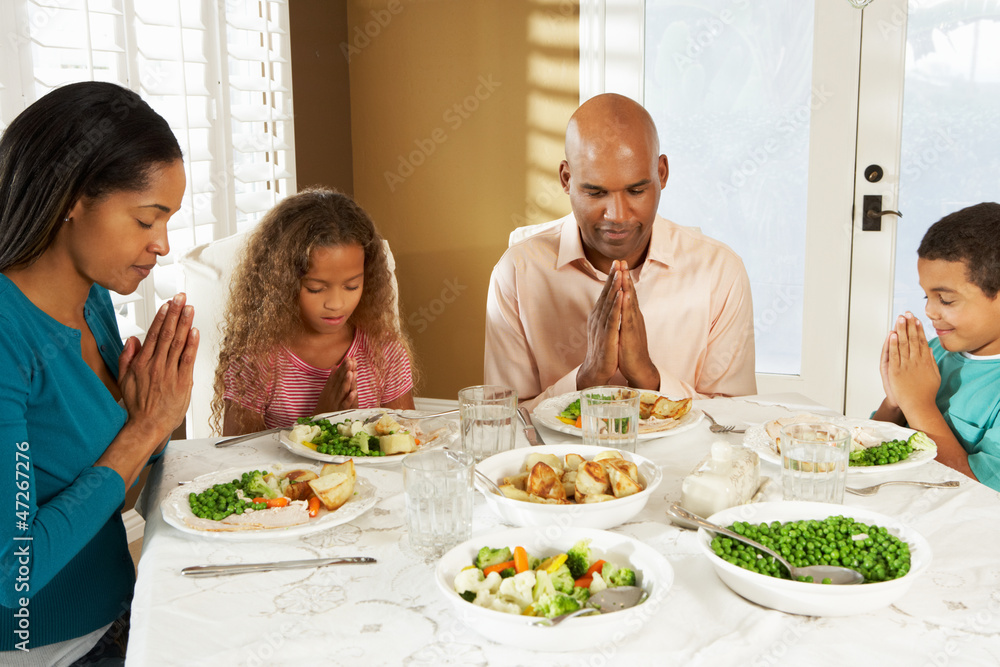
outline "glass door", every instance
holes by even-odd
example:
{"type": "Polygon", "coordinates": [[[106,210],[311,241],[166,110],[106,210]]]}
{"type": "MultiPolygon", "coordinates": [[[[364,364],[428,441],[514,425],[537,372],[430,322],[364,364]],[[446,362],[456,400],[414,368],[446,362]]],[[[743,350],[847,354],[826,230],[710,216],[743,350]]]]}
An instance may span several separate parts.
{"type": "Polygon", "coordinates": [[[902,217],[883,215],[879,231],[855,231],[846,409],[849,414],[867,415],[883,397],[878,365],[882,342],[895,316],[908,310],[922,318],[927,332],[934,333],[924,315],[924,295],[918,283],[915,252],[927,228],[948,213],[982,201],[998,201],[997,175],[1000,171],[1000,136],[996,132],[995,109],[1000,93],[1000,5],[996,3],[971,3],[964,0],[930,0],[908,4],[903,0],[877,0],[864,10],[858,149],[858,208],[863,208],[864,195],[881,195],[883,208],[901,211],[902,217]],[[885,176],[877,183],[866,182],[862,171],[867,165],[884,160],[885,176]]]}
{"type": "Polygon", "coordinates": [[[753,291],[759,393],[798,392],[836,409],[843,408],[847,341],[861,13],[846,2],[783,0],[756,3],[745,0],[610,0],[584,3],[581,7],[581,98],[605,91],[619,92],[642,102],[655,119],[670,166],[670,177],[661,199],[660,214],[681,225],[692,226],[732,247],[745,261],[753,291]],[[593,37],[595,23],[604,26],[602,43],[593,37]]]}
{"type": "Polygon", "coordinates": [[[880,347],[895,315],[906,310],[923,315],[923,296],[916,279],[916,248],[927,227],[947,213],[976,202],[997,200],[996,176],[1000,161],[994,109],[1000,86],[1000,4],[960,0],[874,0],[857,9],[850,0],[751,2],[747,0],[581,0],[581,99],[603,91],[621,92],[645,104],[656,120],[672,171],[661,201],[661,214],[680,224],[695,226],[730,245],[744,259],[753,286],[759,393],[796,391],[853,416],[867,416],[883,397],[878,368],[880,347]],[[877,198],[882,210],[903,212],[878,216],[875,224],[865,224],[865,198],[877,198]]]}

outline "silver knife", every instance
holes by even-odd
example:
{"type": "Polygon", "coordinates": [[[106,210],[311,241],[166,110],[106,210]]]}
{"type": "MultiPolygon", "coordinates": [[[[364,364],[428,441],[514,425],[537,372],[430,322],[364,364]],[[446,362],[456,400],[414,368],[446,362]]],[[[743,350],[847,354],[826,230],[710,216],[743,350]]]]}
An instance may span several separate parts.
{"type": "Polygon", "coordinates": [[[192,566],[181,569],[182,576],[201,577],[258,572],[282,569],[307,568],[312,568],[335,564],[360,564],[377,563],[376,559],[369,557],[332,557],[326,558],[272,562],[268,563],[207,566],[192,566]]]}
{"type": "Polygon", "coordinates": [[[518,414],[524,426],[523,430],[526,438],[531,446],[543,445],[545,443],[534,426],[528,409],[524,407],[518,407],[518,414]]]}
{"type": "Polygon", "coordinates": [[[215,443],[216,448],[229,446],[252,439],[279,432],[283,430],[289,429],[292,427],[278,427],[272,429],[225,438],[220,440],[215,443]]]}

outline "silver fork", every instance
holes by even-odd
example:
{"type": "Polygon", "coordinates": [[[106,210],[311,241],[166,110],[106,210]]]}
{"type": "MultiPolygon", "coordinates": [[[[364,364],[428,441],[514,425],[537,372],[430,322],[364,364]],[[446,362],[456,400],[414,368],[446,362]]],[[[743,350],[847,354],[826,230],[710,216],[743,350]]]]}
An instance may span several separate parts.
{"type": "Polygon", "coordinates": [[[411,421],[427,419],[458,413],[459,412],[459,408],[452,409],[440,412],[428,414],[424,414],[413,417],[406,417],[401,412],[390,410],[386,410],[373,415],[363,421],[366,424],[373,423],[379,420],[383,414],[389,414],[395,417],[400,417],[411,421]]]}
{"type": "Polygon", "coordinates": [[[935,482],[911,481],[896,480],[884,482],[872,486],[854,489],[847,486],[846,491],[856,495],[867,496],[874,495],[883,486],[890,484],[896,484],[911,485],[934,488],[954,488],[960,486],[959,481],[950,481],[937,483],[935,482]]]}
{"type": "Polygon", "coordinates": [[[720,425],[710,414],[703,410],[702,413],[711,421],[710,431],[713,433],[744,433],[746,429],[737,429],[735,425],[720,425]]]}

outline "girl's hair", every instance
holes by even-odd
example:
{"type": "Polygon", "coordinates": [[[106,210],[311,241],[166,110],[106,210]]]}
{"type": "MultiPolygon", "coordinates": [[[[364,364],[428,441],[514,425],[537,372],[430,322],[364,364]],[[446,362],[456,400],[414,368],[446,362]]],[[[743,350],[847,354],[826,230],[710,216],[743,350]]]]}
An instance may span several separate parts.
{"type": "Polygon", "coordinates": [[[300,319],[298,300],[301,279],[308,271],[311,251],[315,248],[357,244],[364,250],[364,276],[361,299],[348,321],[368,335],[376,385],[381,386],[386,373],[384,347],[391,342],[399,342],[412,359],[410,343],[398,325],[398,308],[393,309],[395,295],[383,241],[367,213],[347,195],[326,188],[311,188],[286,198],[266,214],[250,236],[241,261],[234,272],[224,319],[219,361],[215,374],[211,426],[221,432],[224,408],[225,374],[232,363],[239,363],[241,371],[231,378],[231,392],[237,395],[248,395],[281,382],[272,356],[276,347],[286,342],[300,319]]]}
{"type": "Polygon", "coordinates": [[[0,270],[30,265],[49,248],[70,210],[81,197],[99,198],[115,192],[141,190],[147,186],[151,172],[157,167],[182,159],[181,149],[167,122],[134,92],[115,84],[100,82],[82,82],[59,87],[37,100],[14,119],[0,139],[0,270]]]}

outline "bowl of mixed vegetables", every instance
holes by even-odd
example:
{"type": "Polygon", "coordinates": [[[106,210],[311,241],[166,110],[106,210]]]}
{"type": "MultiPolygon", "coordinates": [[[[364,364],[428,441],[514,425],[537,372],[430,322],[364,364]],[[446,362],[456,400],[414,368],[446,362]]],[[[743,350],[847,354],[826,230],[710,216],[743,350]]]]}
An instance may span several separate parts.
{"type": "Polygon", "coordinates": [[[474,538],[454,548],[444,555],[436,567],[436,582],[458,616],[469,627],[492,641],[537,651],[572,651],[609,645],[639,630],[659,609],[673,583],[673,570],[666,558],[648,546],[628,536],[592,529],[569,528],[554,530],[521,528],[501,531],[474,538]],[[647,596],[640,604],[628,609],[576,617],[552,627],[545,625],[545,619],[574,611],[585,605],[591,595],[605,588],[625,585],[640,586],[647,596]]]}
{"type": "Polygon", "coordinates": [[[841,586],[790,580],[784,568],[754,548],[730,538],[700,528],[698,535],[699,546],[715,568],[720,579],[737,594],[761,605],[789,613],[819,616],[844,616],[870,612],[892,604],[906,593],[914,581],[931,563],[930,546],[922,536],[895,519],[866,509],[824,503],[781,501],[733,507],[714,514],[709,521],[751,538],[782,553],[796,567],[816,564],[845,566],[860,571],[866,579],[863,584],[841,586]]]}

